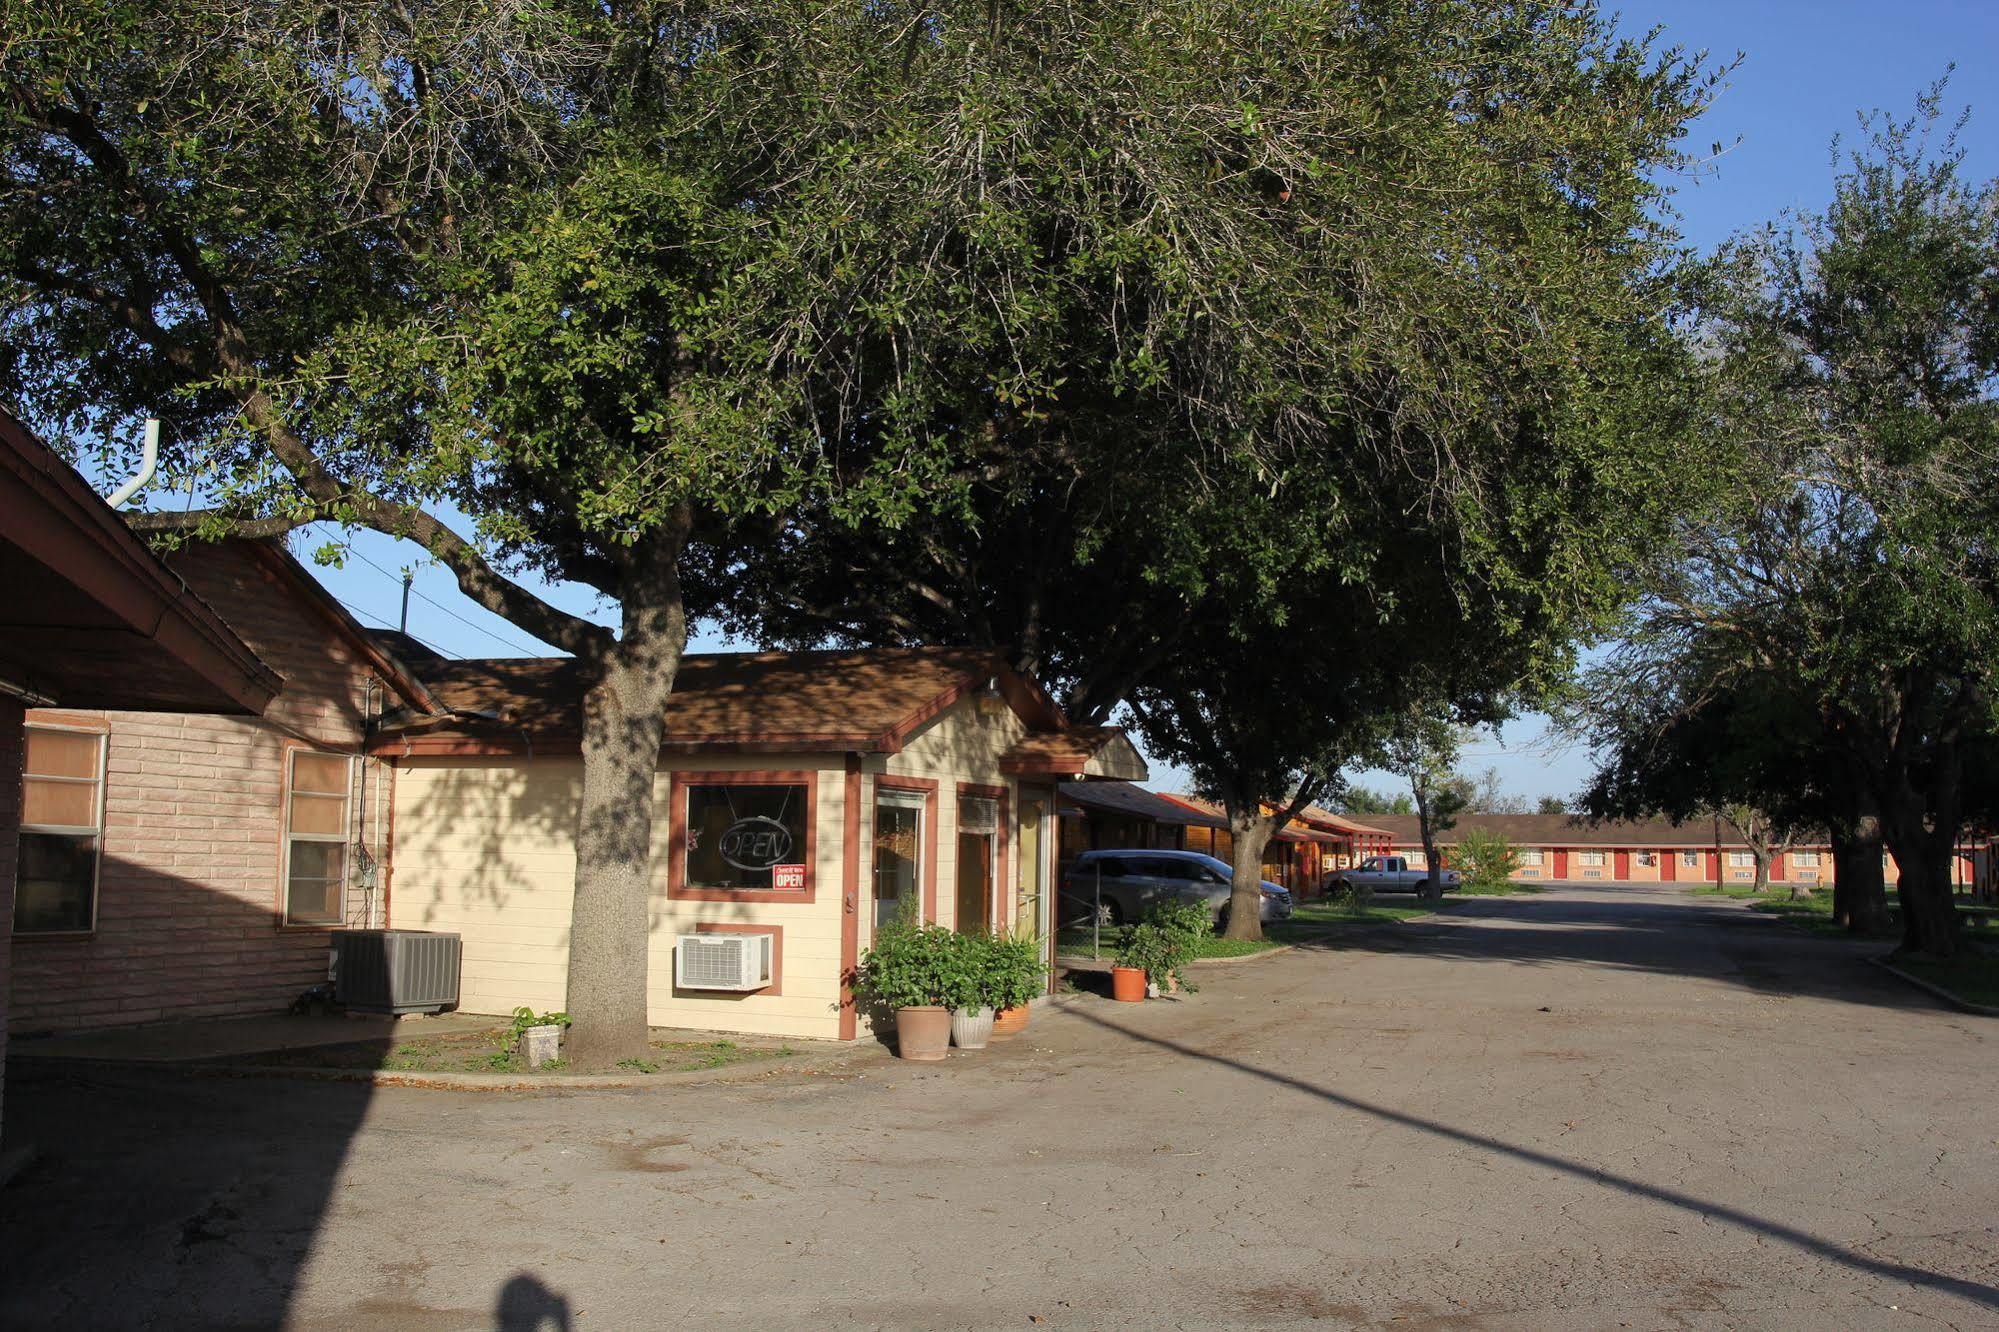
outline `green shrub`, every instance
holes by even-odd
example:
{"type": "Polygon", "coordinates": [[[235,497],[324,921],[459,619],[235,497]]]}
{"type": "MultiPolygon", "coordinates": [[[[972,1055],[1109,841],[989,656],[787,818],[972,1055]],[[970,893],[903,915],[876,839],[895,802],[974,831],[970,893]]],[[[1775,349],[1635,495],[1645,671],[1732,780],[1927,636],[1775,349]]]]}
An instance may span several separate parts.
{"type": "Polygon", "coordinates": [[[1150,984],[1165,987],[1170,980],[1191,993],[1197,988],[1185,975],[1184,967],[1196,955],[1200,941],[1208,935],[1212,925],[1205,907],[1191,904],[1162,904],[1151,909],[1142,923],[1124,928],[1114,957],[1115,965],[1143,970],[1150,984]]]}
{"type": "Polygon", "coordinates": [[[1490,890],[1504,887],[1512,882],[1512,874],[1522,866],[1519,851],[1506,837],[1481,829],[1472,829],[1463,836],[1457,848],[1457,856],[1462,882],[1470,888],[1490,890]]]}
{"type": "Polygon", "coordinates": [[[986,1001],[997,1010],[1023,1006],[1045,992],[1048,970],[1040,942],[1030,937],[1000,937],[986,940],[987,954],[986,1001]]]}
{"type": "Polygon", "coordinates": [[[1374,900],[1374,890],[1370,884],[1348,884],[1331,897],[1331,905],[1337,910],[1351,914],[1363,914],[1372,907],[1374,900]]]}
{"type": "Polygon", "coordinates": [[[1204,902],[1175,901],[1155,904],[1146,913],[1145,920],[1158,926],[1181,943],[1186,959],[1198,954],[1201,943],[1212,935],[1214,922],[1210,907],[1204,902]]]}
{"type": "Polygon", "coordinates": [[[917,924],[903,918],[884,924],[878,931],[872,947],[863,954],[854,973],[853,987],[858,994],[892,1008],[923,1006],[959,1007],[977,994],[980,965],[971,958],[967,937],[941,926],[917,924]]]}

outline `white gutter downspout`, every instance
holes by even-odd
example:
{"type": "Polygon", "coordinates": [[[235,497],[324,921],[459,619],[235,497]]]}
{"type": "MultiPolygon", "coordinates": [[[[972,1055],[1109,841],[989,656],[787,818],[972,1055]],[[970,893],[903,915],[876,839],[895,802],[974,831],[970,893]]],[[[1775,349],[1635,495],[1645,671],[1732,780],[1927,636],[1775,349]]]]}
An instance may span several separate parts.
{"type": "Polygon", "coordinates": [[[148,418],[145,424],[140,470],[110,495],[106,500],[107,505],[114,510],[121,507],[141,490],[153,477],[157,469],[160,423],[158,419],[148,418]]]}

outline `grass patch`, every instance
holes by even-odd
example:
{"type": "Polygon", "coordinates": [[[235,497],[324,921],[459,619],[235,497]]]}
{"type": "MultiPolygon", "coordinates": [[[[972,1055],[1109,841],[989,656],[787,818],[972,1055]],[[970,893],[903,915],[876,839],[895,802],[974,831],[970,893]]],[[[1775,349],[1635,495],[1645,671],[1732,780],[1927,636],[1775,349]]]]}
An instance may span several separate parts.
{"type": "Polygon", "coordinates": [[[1196,960],[1242,957],[1264,952],[1281,945],[1282,940],[1267,935],[1265,939],[1256,941],[1235,940],[1210,936],[1202,941],[1195,954],[1196,960]]]}
{"type": "Polygon", "coordinates": [[[1971,954],[1946,960],[1910,958],[1890,959],[1895,967],[1941,988],[1965,1002],[1999,1008],[1999,957],[1983,954],[1971,954]]]}
{"type": "Polygon", "coordinates": [[[1462,884],[1448,893],[1446,897],[1496,897],[1539,893],[1543,891],[1541,884],[1509,880],[1491,884],[1462,884]]]}
{"type": "MultiPolygon", "coordinates": [[[[233,1062],[269,1066],[419,1073],[557,1073],[571,1071],[567,1061],[559,1058],[544,1064],[540,1070],[530,1070],[515,1050],[499,1048],[497,1041],[508,1028],[499,1026],[389,1043],[371,1041],[253,1054],[233,1062]]],[[[787,1046],[744,1046],[729,1040],[705,1042],[653,1040],[648,1058],[620,1061],[620,1070],[643,1073],[695,1071],[797,1053],[787,1046]]]]}
{"type": "Polygon", "coordinates": [[[1290,919],[1282,924],[1289,927],[1305,925],[1338,927],[1359,924],[1388,923],[1433,913],[1435,907],[1426,903],[1407,905],[1386,905],[1377,899],[1365,906],[1353,906],[1330,902],[1309,903],[1296,907],[1290,919]]]}

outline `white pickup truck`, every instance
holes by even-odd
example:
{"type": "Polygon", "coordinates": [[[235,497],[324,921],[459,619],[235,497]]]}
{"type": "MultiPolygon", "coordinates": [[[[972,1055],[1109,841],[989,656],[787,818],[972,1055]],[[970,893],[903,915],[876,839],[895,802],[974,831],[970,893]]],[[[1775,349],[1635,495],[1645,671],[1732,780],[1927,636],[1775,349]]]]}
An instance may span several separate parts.
{"type": "MultiPolygon", "coordinates": [[[[1328,891],[1337,892],[1350,888],[1365,887],[1377,892],[1421,892],[1428,882],[1429,870],[1411,867],[1403,856],[1372,856],[1363,860],[1359,866],[1337,871],[1329,880],[1328,891]]],[[[1444,869],[1439,874],[1444,891],[1456,888],[1462,879],[1456,870],[1444,869]]]]}

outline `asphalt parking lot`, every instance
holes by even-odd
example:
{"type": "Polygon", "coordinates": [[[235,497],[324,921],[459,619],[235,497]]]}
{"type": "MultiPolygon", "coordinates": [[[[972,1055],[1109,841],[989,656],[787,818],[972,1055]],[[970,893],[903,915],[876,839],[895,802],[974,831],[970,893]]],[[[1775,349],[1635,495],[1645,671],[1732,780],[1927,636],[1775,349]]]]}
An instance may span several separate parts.
{"type": "Polygon", "coordinates": [[[278,1081],[197,1079],[131,1068],[14,1061],[6,1091],[9,1140],[34,1139],[45,1159],[0,1198],[0,1322],[10,1326],[396,1328],[1342,1326],[1471,1328],[1999,1326],[1999,1021],[1947,1011],[1864,963],[1865,948],[1809,937],[1727,902],[1659,890],[1567,890],[1472,902],[1448,916],[1203,972],[1200,994],[1132,1007],[1084,997],[1036,1014],[1025,1038],[933,1067],[904,1066],[875,1053],[813,1072],[623,1092],[467,1094],[278,1081]]]}

